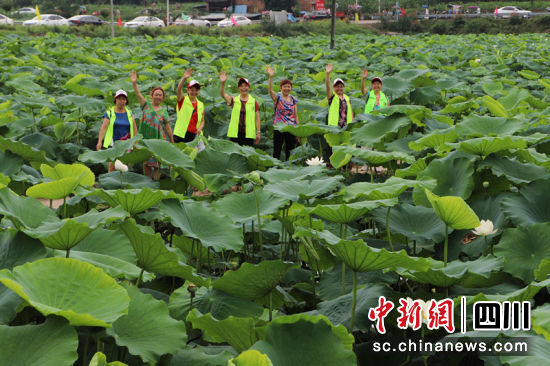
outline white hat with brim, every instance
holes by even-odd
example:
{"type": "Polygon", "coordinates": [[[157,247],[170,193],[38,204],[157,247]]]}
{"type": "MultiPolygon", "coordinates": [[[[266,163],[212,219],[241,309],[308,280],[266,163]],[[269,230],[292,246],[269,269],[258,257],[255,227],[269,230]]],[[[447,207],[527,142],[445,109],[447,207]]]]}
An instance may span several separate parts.
{"type": "Polygon", "coordinates": [[[334,80],[333,85],[334,86],[336,86],[336,84],[341,83],[343,85],[345,85],[344,81],[340,78],[338,78],[334,80]]]}
{"type": "Polygon", "coordinates": [[[196,85],[200,88],[201,85],[200,84],[197,80],[191,80],[188,84],[188,88],[190,88],[196,85]]]}
{"type": "Polygon", "coordinates": [[[127,93],[123,90],[121,89],[116,92],[114,97],[115,99],[122,95],[126,97],[127,99],[128,97],[127,93]]]}

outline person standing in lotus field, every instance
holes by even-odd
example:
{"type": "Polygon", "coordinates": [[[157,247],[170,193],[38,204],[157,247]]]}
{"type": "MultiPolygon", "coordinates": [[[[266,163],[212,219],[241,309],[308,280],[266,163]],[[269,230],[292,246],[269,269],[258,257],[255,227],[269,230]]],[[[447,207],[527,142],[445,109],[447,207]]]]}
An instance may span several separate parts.
{"type": "MultiPolygon", "coordinates": [[[[133,137],[137,133],[137,129],[134,118],[131,111],[127,106],[128,102],[128,94],[123,90],[118,90],[115,94],[114,99],[115,105],[105,111],[103,118],[103,122],[100,129],[96,150],[101,150],[102,146],[106,148],[113,146],[114,142],[120,140],[126,140],[133,137]]],[[[110,162],[108,170],[110,172],[114,171],[114,164],[110,162]]]]}
{"type": "MultiPolygon", "coordinates": [[[[269,76],[268,85],[268,90],[274,103],[274,119],[273,124],[295,125],[299,124],[299,120],[297,112],[297,98],[291,95],[292,83],[289,79],[283,79],[280,84],[281,93],[275,93],[273,89],[273,82],[274,70],[269,66],[267,66],[266,70],[269,76]]],[[[274,146],[273,157],[280,159],[283,141],[285,145],[285,160],[289,159],[291,150],[294,148],[296,141],[296,137],[288,132],[281,132],[275,129],[274,130],[273,142],[274,146]]]]}
{"type": "Polygon", "coordinates": [[[368,72],[365,68],[362,73],[361,86],[362,95],[366,98],[366,102],[364,112],[366,114],[370,113],[374,110],[376,110],[387,107],[390,105],[389,101],[385,94],[381,91],[382,87],[382,80],[378,77],[374,77],[371,81],[371,90],[367,91],[365,84],[365,80],[368,76],[368,72]]]}
{"type": "Polygon", "coordinates": [[[175,142],[183,142],[187,143],[193,141],[195,137],[201,135],[205,124],[205,119],[204,104],[198,98],[201,86],[197,80],[191,80],[188,84],[187,80],[193,73],[193,69],[187,69],[184,74],[177,87],[177,120],[174,128],[175,142]],[[183,92],[183,85],[187,84],[187,96],[183,92]]]}
{"type": "Polygon", "coordinates": [[[240,145],[252,146],[260,142],[260,123],[259,106],[255,99],[249,94],[250,86],[248,79],[241,77],[238,81],[238,89],[240,93],[239,97],[235,98],[229,95],[225,91],[225,83],[227,79],[226,71],[221,71],[219,76],[221,82],[220,95],[232,109],[231,117],[227,134],[231,141],[238,143],[240,145]]]}
{"type": "Polygon", "coordinates": [[[327,123],[329,125],[343,127],[352,122],[353,118],[353,113],[349,97],[344,93],[345,85],[343,80],[337,77],[333,82],[331,88],[330,75],[333,69],[333,65],[329,63],[326,66],[326,73],[325,80],[326,92],[329,108],[327,123]],[[334,94],[332,93],[334,88],[334,94]]]}
{"type": "MultiPolygon", "coordinates": [[[[142,111],[142,118],[139,127],[138,132],[142,135],[144,139],[159,139],[168,140],[173,143],[174,140],[169,122],[169,116],[166,107],[161,104],[165,97],[165,91],[160,87],[153,87],[150,93],[152,102],[149,102],[141,93],[137,84],[138,76],[136,71],[132,71],[130,77],[134,91],[139,101],[142,111]]],[[[160,179],[160,163],[153,157],[143,163],[144,174],[149,177],[156,180],[160,179]]]]}

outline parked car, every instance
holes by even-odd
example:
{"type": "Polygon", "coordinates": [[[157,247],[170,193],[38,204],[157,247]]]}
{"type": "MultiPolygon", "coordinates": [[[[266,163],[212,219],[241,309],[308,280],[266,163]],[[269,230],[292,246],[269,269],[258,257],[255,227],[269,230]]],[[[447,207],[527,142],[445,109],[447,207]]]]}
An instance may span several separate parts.
{"type": "Polygon", "coordinates": [[[0,25],[13,25],[13,19],[10,18],[4,15],[0,14],[0,25]]]}
{"type": "Polygon", "coordinates": [[[21,8],[13,12],[13,14],[18,15],[36,15],[36,12],[34,8],[26,7],[22,8],[21,8]]]}
{"type": "Polygon", "coordinates": [[[156,17],[148,16],[140,16],[124,24],[124,27],[130,28],[145,27],[164,27],[165,25],[163,21],[156,17]]]}
{"type": "Polygon", "coordinates": [[[330,12],[326,10],[314,10],[316,11],[307,12],[303,14],[303,20],[312,20],[325,19],[330,17],[330,12]]]}
{"type": "Polygon", "coordinates": [[[78,26],[85,25],[100,25],[107,24],[107,22],[101,19],[96,16],[90,15],[77,15],[68,19],[69,25],[74,25],[78,26]]]}
{"type": "Polygon", "coordinates": [[[239,26],[248,25],[252,23],[252,21],[246,17],[241,15],[234,15],[233,18],[235,20],[236,24],[234,24],[231,18],[226,18],[219,22],[217,25],[222,28],[225,27],[230,27],[236,25],[239,26]]]}
{"type": "Polygon", "coordinates": [[[524,18],[528,18],[532,16],[532,12],[527,10],[524,10],[520,8],[511,6],[508,6],[497,9],[497,14],[495,15],[499,18],[509,18],[512,16],[519,16],[524,18]]]}
{"type": "Polygon", "coordinates": [[[68,25],[69,23],[66,18],[56,14],[41,14],[41,20],[38,20],[38,16],[35,16],[33,19],[23,22],[23,26],[35,26],[39,25],[56,26],[68,25]]]}
{"type": "Polygon", "coordinates": [[[208,20],[206,20],[196,17],[189,17],[185,20],[180,17],[179,17],[175,20],[174,25],[184,25],[188,26],[209,27],[212,25],[208,20]]]}

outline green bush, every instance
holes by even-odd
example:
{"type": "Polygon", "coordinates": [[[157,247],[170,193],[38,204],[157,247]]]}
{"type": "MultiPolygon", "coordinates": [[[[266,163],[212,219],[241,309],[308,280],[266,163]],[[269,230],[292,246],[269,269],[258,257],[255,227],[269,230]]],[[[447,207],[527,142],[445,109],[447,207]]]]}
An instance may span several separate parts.
{"type": "Polygon", "coordinates": [[[430,29],[432,33],[441,34],[447,34],[451,33],[452,24],[449,21],[445,20],[437,20],[432,24],[431,29],[430,29]]]}
{"type": "Polygon", "coordinates": [[[464,26],[464,33],[472,33],[476,34],[481,33],[498,33],[498,27],[494,19],[484,18],[476,18],[466,22],[464,26]]]}

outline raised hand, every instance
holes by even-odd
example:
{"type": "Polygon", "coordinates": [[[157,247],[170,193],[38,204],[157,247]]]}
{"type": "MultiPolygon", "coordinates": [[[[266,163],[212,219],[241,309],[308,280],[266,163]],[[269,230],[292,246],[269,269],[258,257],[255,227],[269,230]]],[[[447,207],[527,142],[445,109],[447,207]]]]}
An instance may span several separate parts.
{"type": "Polygon", "coordinates": [[[193,71],[191,68],[187,68],[185,72],[183,78],[186,79],[190,77],[192,75],[193,71]]]}
{"type": "Polygon", "coordinates": [[[363,69],[362,76],[362,78],[367,78],[368,76],[368,71],[365,67],[365,69],[363,69]]]}
{"type": "Polygon", "coordinates": [[[327,74],[330,74],[331,73],[333,69],[333,65],[330,63],[326,65],[326,69],[325,69],[327,74]]]}
{"type": "Polygon", "coordinates": [[[219,78],[220,76],[220,81],[224,83],[225,82],[227,81],[227,75],[225,71],[223,69],[221,72],[220,70],[219,78]]]}
{"type": "Polygon", "coordinates": [[[272,77],[274,76],[275,72],[269,65],[266,68],[266,70],[269,76],[272,77]]]}
{"type": "Polygon", "coordinates": [[[130,79],[132,83],[136,83],[138,79],[138,76],[136,71],[134,69],[130,74],[130,79]]]}

